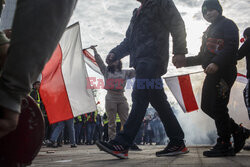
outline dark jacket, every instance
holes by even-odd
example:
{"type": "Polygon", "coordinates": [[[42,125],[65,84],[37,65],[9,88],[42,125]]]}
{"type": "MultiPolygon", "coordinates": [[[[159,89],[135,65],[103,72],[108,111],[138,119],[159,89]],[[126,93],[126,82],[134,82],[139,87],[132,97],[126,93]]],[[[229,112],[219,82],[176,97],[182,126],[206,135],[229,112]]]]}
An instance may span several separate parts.
{"type": "Polygon", "coordinates": [[[201,66],[205,69],[210,63],[214,63],[218,66],[220,71],[222,71],[235,66],[237,63],[237,59],[236,54],[238,50],[239,42],[239,38],[238,29],[236,25],[233,21],[228,19],[223,16],[218,16],[214,23],[211,24],[204,33],[203,37],[202,38],[202,46],[201,46],[199,54],[197,56],[189,57],[186,58],[186,66],[203,65],[201,66]]]}
{"type": "Polygon", "coordinates": [[[239,60],[245,57],[246,57],[246,61],[247,73],[247,77],[249,80],[250,76],[250,39],[248,38],[240,48],[237,54],[237,59],[239,60]]]}
{"type": "Polygon", "coordinates": [[[37,103],[38,105],[39,103],[39,106],[42,111],[44,115],[46,115],[45,108],[45,107],[42,101],[41,97],[39,93],[40,92],[35,89],[33,87],[32,90],[30,94],[30,95],[37,103]]]}
{"type": "Polygon", "coordinates": [[[129,26],[127,30],[125,39],[116,47],[109,52],[115,54],[115,59],[120,59],[130,54],[130,67],[136,67],[136,63],[145,61],[148,62],[156,63],[159,68],[155,69],[162,75],[166,73],[169,59],[169,33],[171,33],[173,40],[173,54],[187,54],[186,43],[186,35],[185,26],[180,14],[174,4],[172,0],[145,0],[142,5],[141,9],[135,9],[129,26]]]}

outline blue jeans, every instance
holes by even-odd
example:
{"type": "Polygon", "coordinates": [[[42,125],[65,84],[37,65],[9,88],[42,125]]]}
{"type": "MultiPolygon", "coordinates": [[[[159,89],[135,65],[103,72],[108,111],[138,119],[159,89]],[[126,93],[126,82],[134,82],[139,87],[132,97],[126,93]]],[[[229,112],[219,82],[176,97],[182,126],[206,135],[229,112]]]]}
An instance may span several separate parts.
{"type": "Polygon", "coordinates": [[[96,125],[96,123],[94,122],[88,122],[87,125],[87,141],[90,145],[93,140],[94,134],[94,133],[96,125]]]}
{"type": "Polygon", "coordinates": [[[179,143],[184,143],[184,134],[182,129],[172,110],[170,105],[168,101],[167,102],[167,97],[162,86],[158,85],[163,84],[161,78],[158,71],[158,65],[148,61],[149,62],[141,62],[137,63],[136,68],[136,75],[135,82],[132,94],[132,99],[133,103],[131,112],[128,118],[126,123],[125,123],[123,131],[118,134],[114,140],[115,141],[125,146],[130,146],[132,145],[136,135],[139,130],[141,123],[144,117],[149,104],[150,103],[155,109],[158,113],[160,118],[163,123],[166,133],[172,143],[181,144],[179,143]],[[144,83],[145,88],[142,87],[143,83],[141,82],[145,80],[150,80],[154,79],[155,81],[153,87],[147,87],[147,83],[144,83]]]}
{"type": "Polygon", "coordinates": [[[67,126],[68,131],[70,140],[71,145],[72,144],[76,144],[75,135],[74,123],[73,120],[75,119],[70,119],[65,121],[59,122],[58,123],[55,128],[52,134],[50,139],[52,142],[56,142],[59,136],[62,132],[63,131],[65,126],[67,126]]]}
{"type": "Polygon", "coordinates": [[[83,126],[83,122],[77,122],[79,123],[75,123],[74,128],[75,126],[75,133],[76,143],[78,144],[80,142],[80,138],[81,130],[83,126]]]}

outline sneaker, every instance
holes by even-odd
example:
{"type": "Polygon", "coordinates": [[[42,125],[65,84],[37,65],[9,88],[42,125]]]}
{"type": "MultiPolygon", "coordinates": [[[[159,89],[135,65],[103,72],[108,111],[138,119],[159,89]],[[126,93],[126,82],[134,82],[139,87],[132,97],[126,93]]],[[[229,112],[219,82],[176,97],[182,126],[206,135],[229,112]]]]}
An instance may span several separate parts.
{"type": "Polygon", "coordinates": [[[231,143],[230,142],[228,143],[223,142],[219,137],[217,140],[217,143],[213,148],[208,151],[204,151],[203,154],[204,156],[209,157],[220,157],[231,156],[235,156],[234,148],[233,148],[231,143]]]}
{"type": "Polygon", "coordinates": [[[158,157],[165,156],[172,156],[181,154],[185,154],[189,152],[188,148],[186,147],[184,143],[180,145],[177,145],[170,142],[167,147],[163,150],[158,152],[156,152],[156,156],[158,157]]]}
{"type": "Polygon", "coordinates": [[[135,144],[134,144],[128,148],[130,149],[128,150],[135,151],[142,151],[142,149],[141,149],[135,144]]]}
{"type": "Polygon", "coordinates": [[[51,141],[51,142],[47,144],[47,147],[57,148],[58,146],[56,142],[51,141]]]}
{"type": "Polygon", "coordinates": [[[248,138],[250,134],[249,135],[249,130],[244,127],[240,124],[240,128],[239,131],[237,131],[233,133],[234,147],[234,152],[237,153],[244,147],[246,139],[248,138]]]}
{"type": "Polygon", "coordinates": [[[100,150],[104,151],[108,153],[121,159],[128,159],[128,147],[126,147],[115,142],[111,140],[110,142],[96,141],[96,144],[100,150]]]}
{"type": "Polygon", "coordinates": [[[57,143],[57,147],[62,147],[62,143],[57,143]]]}
{"type": "Polygon", "coordinates": [[[72,144],[71,147],[72,148],[76,148],[78,146],[76,144],[72,144]]]}
{"type": "Polygon", "coordinates": [[[84,143],[83,142],[79,142],[79,143],[76,144],[78,145],[84,145],[84,143]]]}
{"type": "Polygon", "coordinates": [[[249,151],[250,149],[250,145],[246,145],[248,146],[244,146],[243,149],[249,151]]]}

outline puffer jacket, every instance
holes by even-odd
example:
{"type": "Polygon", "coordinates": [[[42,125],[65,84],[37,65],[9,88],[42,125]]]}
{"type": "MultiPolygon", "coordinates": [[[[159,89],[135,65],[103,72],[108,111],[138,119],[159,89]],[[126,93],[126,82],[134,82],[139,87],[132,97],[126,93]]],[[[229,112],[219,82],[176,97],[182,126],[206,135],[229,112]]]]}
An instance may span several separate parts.
{"type": "Polygon", "coordinates": [[[145,0],[140,8],[134,10],[132,20],[131,18],[130,24],[127,30],[125,39],[116,47],[109,52],[115,54],[115,60],[120,59],[130,54],[130,67],[136,67],[136,63],[145,61],[155,63],[157,64],[158,69],[155,69],[162,75],[166,73],[169,59],[169,32],[173,38],[173,54],[187,54],[186,41],[186,35],[185,26],[180,14],[174,4],[172,0],[145,0]]]}
{"type": "Polygon", "coordinates": [[[201,46],[199,54],[197,56],[189,57],[186,58],[186,66],[203,65],[201,66],[205,69],[210,63],[214,63],[219,66],[220,71],[227,70],[228,68],[230,69],[236,65],[237,63],[237,58],[236,54],[238,50],[239,42],[239,34],[238,29],[236,25],[232,20],[228,19],[223,16],[218,16],[214,23],[211,24],[204,33],[203,37],[202,38],[202,46],[201,46]]]}

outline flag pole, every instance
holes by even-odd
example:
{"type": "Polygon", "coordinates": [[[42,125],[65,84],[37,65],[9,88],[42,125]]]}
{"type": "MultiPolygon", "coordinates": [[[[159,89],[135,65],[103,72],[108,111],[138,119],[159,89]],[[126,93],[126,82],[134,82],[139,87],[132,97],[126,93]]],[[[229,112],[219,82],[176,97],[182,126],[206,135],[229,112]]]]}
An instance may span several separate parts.
{"type": "Polygon", "coordinates": [[[85,50],[90,49],[92,47],[97,47],[99,45],[90,45],[92,46],[82,49],[85,50]]]}
{"type": "Polygon", "coordinates": [[[165,78],[163,79],[176,77],[187,75],[200,73],[204,72],[203,69],[202,71],[198,71],[184,74],[177,75],[171,76],[162,77],[165,78]]]}

